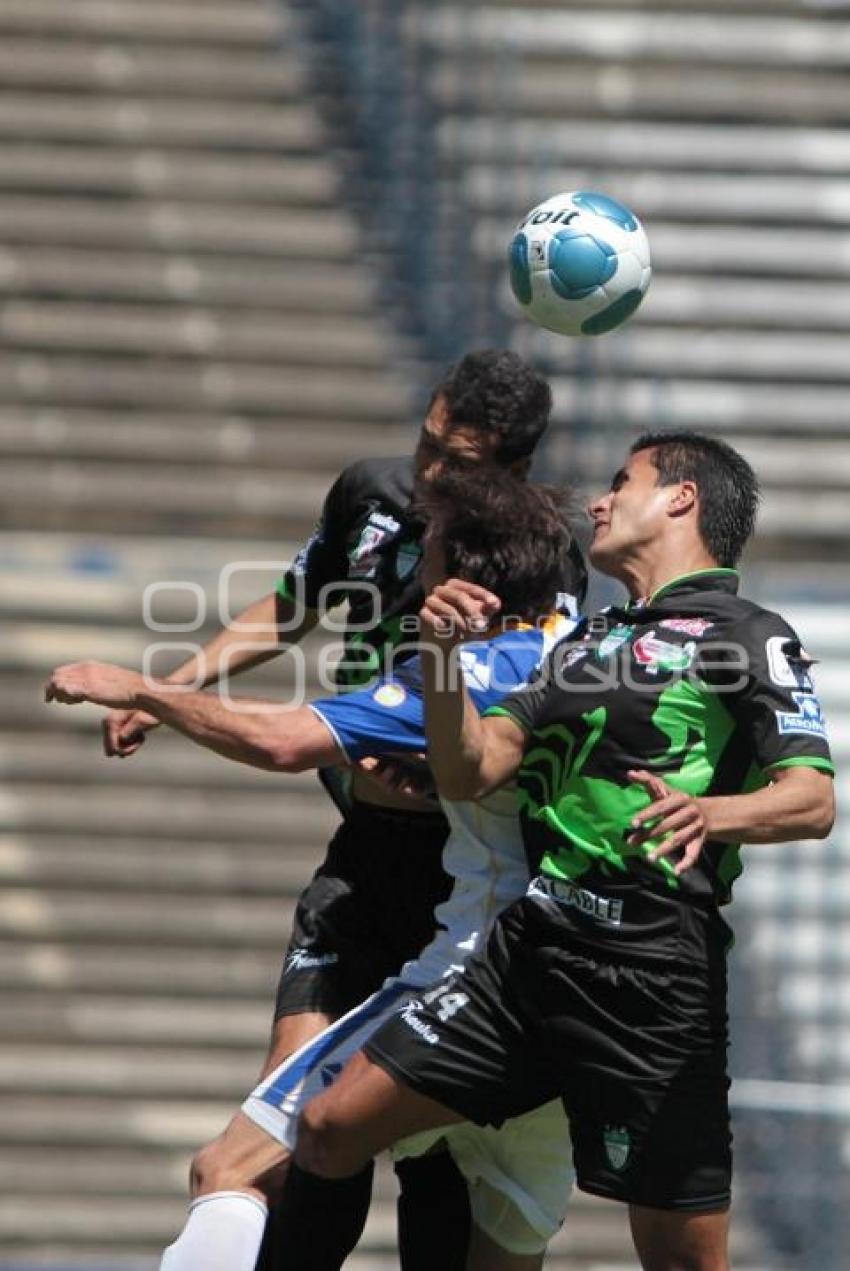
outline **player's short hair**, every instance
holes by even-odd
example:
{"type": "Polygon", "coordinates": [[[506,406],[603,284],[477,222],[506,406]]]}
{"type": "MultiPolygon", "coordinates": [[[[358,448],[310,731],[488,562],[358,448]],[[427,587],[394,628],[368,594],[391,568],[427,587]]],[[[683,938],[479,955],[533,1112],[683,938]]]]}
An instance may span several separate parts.
{"type": "Polygon", "coordinates": [[[552,392],[546,379],[518,355],[508,350],[484,350],[470,353],[448,370],[444,378],[434,389],[431,401],[440,396],[445,400],[449,425],[469,425],[495,436],[497,442],[493,455],[495,462],[506,465],[531,455],[547,427],[552,406],[552,392]]]}
{"type": "Polygon", "coordinates": [[[651,460],[658,473],[657,484],[662,486],[688,480],[696,484],[699,494],[698,530],[706,548],[720,566],[731,567],[735,565],[754,530],[760,495],[758,481],[750,464],[732,447],[720,439],[685,430],[646,432],[631,446],[631,453],[652,450],[651,460]]]}
{"type": "Polygon", "coordinates": [[[566,490],[523,481],[505,470],[486,464],[445,467],[429,484],[419,500],[420,513],[441,538],[446,560],[447,575],[480,584],[502,600],[502,613],[533,621],[551,611],[570,569],[569,551],[572,539],[569,522],[570,494],[566,490]]]}

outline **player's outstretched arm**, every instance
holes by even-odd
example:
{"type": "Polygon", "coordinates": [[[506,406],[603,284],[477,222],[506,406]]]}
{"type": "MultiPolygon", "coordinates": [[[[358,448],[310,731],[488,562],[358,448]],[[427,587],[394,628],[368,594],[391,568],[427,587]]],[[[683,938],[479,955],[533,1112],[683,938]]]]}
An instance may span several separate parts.
{"type": "MultiPolygon", "coordinates": [[[[294,601],[274,592],[255,602],[236,617],[232,624],[223,628],[193,655],[166,677],[167,683],[202,687],[215,684],[224,676],[237,675],[278,655],[282,650],[281,628],[286,628],[286,645],[296,643],[316,625],[319,614],[301,604],[297,613],[294,601]]],[[[144,742],[146,733],[163,722],[148,711],[120,709],[111,711],[103,722],[104,749],[107,756],[127,757],[135,753],[144,742]]]]}
{"type": "Polygon", "coordinates": [[[267,702],[238,697],[226,701],[213,694],[188,691],[167,682],[154,682],[133,671],[99,662],[71,664],[55,669],[45,687],[45,700],[71,705],[86,702],[128,711],[143,711],[204,747],[230,759],[270,771],[298,772],[319,766],[346,762],[343,753],[325,724],[308,706],[292,710],[267,702]]]}
{"type": "Polygon", "coordinates": [[[707,839],[735,843],[762,844],[825,838],[831,832],[835,815],[834,783],[830,774],[815,767],[803,765],[773,769],[770,784],[762,789],[743,795],[694,797],[671,788],[657,775],[644,770],[633,770],[629,777],[646,789],[652,800],[633,820],[629,843],[636,845],[651,839],[661,839],[649,859],[677,855],[675,871],[678,875],[695,863],[707,839]]]}
{"type": "Polygon", "coordinates": [[[502,606],[496,596],[475,584],[453,579],[433,589],[420,612],[420,654],[422,662],[426,728],[429,760],[440,795],[451,802],[478,798],[510,780],[516,774],[522,759],[525,736],[520,726],[506,716],[482,719],[465,688],[457,651],[466,640],[480,638],[502,606]]]}

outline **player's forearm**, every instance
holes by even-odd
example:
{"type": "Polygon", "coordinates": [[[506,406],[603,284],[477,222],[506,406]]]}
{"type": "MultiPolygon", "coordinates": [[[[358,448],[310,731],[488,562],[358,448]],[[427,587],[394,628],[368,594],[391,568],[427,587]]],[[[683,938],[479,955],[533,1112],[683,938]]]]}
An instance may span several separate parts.
{"type": "Polygon", "coordinates": [[[195,654],[166,677],[169,683],[205,686],[216,684],[223,678],[242,673],[279,655],[286,645],[294,644],[315,625],[317,615],[311,610],[303,610],[297,621],[293,603],[272,593],[256,602],[239,614],[232,625],[222,629],[195,654]],[[280,628],[281,622],[293,628],[285,632],[285,646],[280,628]]]}
{"type": "Polygon", "coordinates": [[[828,775],[814,768],[787,769],[788,777],[750,794],[724,797],[708,797],[698,800],[706,817],[708,838],[725,842],[760,844],[776,843],[811,838],[824,838],[831,832],[835,813],[833,783],[828,775]]]}
{"type": "Polygon", "coordinates": [[[164,686],[159,688],[148,683],[137,695],[137,707],[153,715],[163,723],[181,733],[192,741],[226,758],[269,771],[295,770],[284,759],[288,731],[279,713],[252,712],[250,699],[237,699],[238,710],[228,705],[212,694],[179,692],[164,686]]]}
{"type": "Polygon", "coordinates": [[[477,798],[483,790],[485,773],[486,739],[480,716],[466,690],[457,660],[457,649],[446,649],[432,645],[423,645],[421,649],[426,730],[429,762],[439,793],[450,802],[477,798]]]}

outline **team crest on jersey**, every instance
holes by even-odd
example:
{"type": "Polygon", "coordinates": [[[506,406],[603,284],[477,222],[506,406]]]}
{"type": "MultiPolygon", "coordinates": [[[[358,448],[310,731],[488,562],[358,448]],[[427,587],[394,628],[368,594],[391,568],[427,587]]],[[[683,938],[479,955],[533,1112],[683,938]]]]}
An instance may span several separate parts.
{"type": "Polygon", "coordinates": [[[607,1158],[613,1169],[621,1173],[628,1166],[632,1146],[629,1131],[624,1127],[606,1126],[603,1132],[603,1141],[607,1158]]]}
{"type": "Polygon", "coordinates": [[[778,729],[781,734],[797,733],[826,738],[826,724],[819,699],[810,692],[799,691],[792,694],[798,708],[796,712],[775,711],[778,729]]]}
{"type": "Polygon", "coordinates": [[[364,580],[374,577],[378,566],[380,549],[387,540],[399,531],[400,523],[392,517],[378,512],[372,512],[369,517],[356,543],[348,552],[350,578],[364,580]]]}
{"type": "Polygon", "coordinates": [[[380,685],[373,693],[373,700],[383,707],[392,708],[398,708],[405,702],[407,695],[406,691],[402,685],[393,682],[389,682],[380,685]]]}
{"type": "Polygon", "coordinates": [[[670,630],[696,638],[700,638],[716,624],[700,617],[692,618],[673,618],[661,621],[659,627],[663,629],[670,630]]]}
{"type": "Polygon", "coordinates": [[[686,670],[693,661],[697,647],[692,640],[684,645],[677,645],[660,639],[655,635],[655,631],[651,630],[640,637],[632,644],[636,661],[651,674],[656,674],[660,671],[673,672],[686,670]]]}

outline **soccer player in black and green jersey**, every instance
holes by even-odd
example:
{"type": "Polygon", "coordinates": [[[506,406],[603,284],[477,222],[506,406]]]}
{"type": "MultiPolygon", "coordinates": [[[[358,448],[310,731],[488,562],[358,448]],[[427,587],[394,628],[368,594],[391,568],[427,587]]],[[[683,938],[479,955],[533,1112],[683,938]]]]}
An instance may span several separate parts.
{"type": "MultiPolygon", "coordinates": [[[[431,764],[444,799],[472,799],[516,777],[521,821],[534,878],[526,897],[501,915],[484,954],[471,960],[463,974],[408,1006],[379,1031],[331,1090],[312,1103],[301,1120],[300,1164],[328,1177],[343,1176],[395,1137],[462,1118],[489,1124],[561,1094],[570,1119],[579,1186],[628,1203],[636,1249],[647,1271],[725,1271],[731,1163],[727,1089],[726,951],[730,933],[720,914],[740,867],[738,845],[825,837],[833,823],[832,766],[808,657],[783,619],[738,596],[735,564],[753,527],[758,496],[754,474],[742,457],[721,441],[686,432],[639,439],[607,494],[592,503],[591,563],[627,585],[630,603],[601,613],[583,635],[557,646],[537,678],[480,721],[450,667],[458,647],[498,606],[494,597],[465,583],[450,583],[429,595],[421,615],[431,656],[424,659],[431,764]]],[[[530,1271],[538,1262],[507,1259],[497,1271],[530,1271]]]]}

